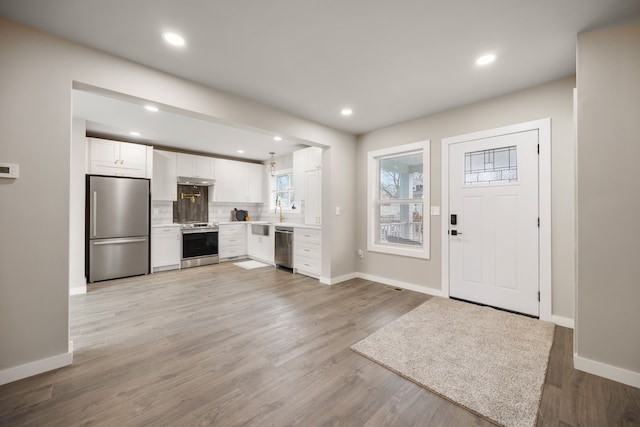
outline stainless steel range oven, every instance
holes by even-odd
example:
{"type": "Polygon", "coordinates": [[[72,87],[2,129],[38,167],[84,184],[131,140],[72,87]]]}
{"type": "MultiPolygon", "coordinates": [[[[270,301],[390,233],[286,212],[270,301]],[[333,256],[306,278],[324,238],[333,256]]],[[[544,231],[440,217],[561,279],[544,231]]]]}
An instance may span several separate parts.
{"type": "Polygon", "coordinates": [[[186,268],[219,263],[218,236],[219,229],[217,224],[203,223],[197,223],[193,224],[185,224],[181,226],[182,238],[181,261],[181,268],[186,268]]]}

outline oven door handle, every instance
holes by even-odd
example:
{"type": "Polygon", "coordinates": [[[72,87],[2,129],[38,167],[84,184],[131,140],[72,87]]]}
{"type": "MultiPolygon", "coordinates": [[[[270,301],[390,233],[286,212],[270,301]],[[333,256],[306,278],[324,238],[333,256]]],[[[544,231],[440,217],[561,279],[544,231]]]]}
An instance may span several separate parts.
{"type": "Polygon", "coordinates": [[[199,230],[182,230],[182,234],[188,234],[207,233],[218,233],[219,231],[220,230],[206,229],[201,229],[199,230]]]}

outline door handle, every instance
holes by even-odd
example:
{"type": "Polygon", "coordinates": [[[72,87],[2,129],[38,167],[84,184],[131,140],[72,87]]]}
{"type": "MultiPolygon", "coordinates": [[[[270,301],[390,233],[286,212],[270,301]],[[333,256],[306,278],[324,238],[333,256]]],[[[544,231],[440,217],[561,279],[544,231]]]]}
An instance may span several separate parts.
{"type": "Polygon", "coordinates": [[[92,217],[93,225],[93,237],[97,236],[97,191],[94,191],[93,194],[93,219],[92,217]]]}
{"type": "Polygon", "coordinates": [[[450,234],[453,236],[461,235],[464,233],[459,232],[456,230],[450,230],[450,234]]]}
{"type": "Polygon", "coordinates": [[[92,243],[96,246],[105,245],[116,244],[120,244],[133,243],[144,242],[147,240],[144,238],[134,238],[132,239],[113,239],[101,241],[94,242],[92,243]]]}

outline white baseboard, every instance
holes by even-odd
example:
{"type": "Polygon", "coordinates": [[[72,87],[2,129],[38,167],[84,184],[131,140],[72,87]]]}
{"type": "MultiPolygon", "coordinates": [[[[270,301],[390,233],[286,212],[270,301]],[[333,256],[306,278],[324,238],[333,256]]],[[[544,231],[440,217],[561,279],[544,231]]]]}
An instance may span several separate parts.
{"type": "Polygon", "coordinates": [[[364,273],[357,273],[357,277],[368,280],[413,291],[434,296],[438,296],[448,298],[448,295],[445,295],[442,290],[416,285],[412,283],[405,282],[364,273]]]}
{"type": "Polygon", "coordinates": [[[77,295],[86,294],[87,292],[86,284],[85,286],[77,287],[72,287],[71,286],[69,295],[77,295]]]}
{"type": "Polygon", "coordinates": [[[345,275],[334,277],[320,277],[320,283],[328,285],[332,285],[344,282],[358,277],[357,273],[351,273],[345,275]]]}
{"type": "Polygon", "coordinates": [[[569,318],[561,316],[552,315],[551,318],[551,322],[555,323],[556,325],[572,329],[574,329],[574,319],[569,318]]]}
{"type": "Polygon", "coordinates": [[[73,353],[72,349],[73,345],[70,340],[69,347],[69,352],[53,356],[7,369],[0,370],[0,386],[9,383],[46,372],[66,366],[71,365],[73,361],[73,353]]]}
{"type": "Polygon", "coordinates": [[[579,370],[599,376],[637,388],[640,388],[640,373],[628,370],[589,359],[580,356],[576,353],[574,353],[574,367],[579,370]]]}

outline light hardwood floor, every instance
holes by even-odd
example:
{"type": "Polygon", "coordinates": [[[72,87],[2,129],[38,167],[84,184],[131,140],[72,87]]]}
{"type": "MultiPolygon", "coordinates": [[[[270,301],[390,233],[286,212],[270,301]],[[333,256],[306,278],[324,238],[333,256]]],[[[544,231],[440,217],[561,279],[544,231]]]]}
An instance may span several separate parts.
{"type": "MultiPolygon", "coordinates": [[[[315,280],[267,267],[247,271],[228,263],[114,281],[91,286],[88,294],[71,297],[71,335],[75,346],[74,365],[0,387],[0,426],[209,426],[488,426],[492,424],[406,380],[349,350],[351,345],[424,302],[430,297],[358,279],[332,286],[321,285],[315,280]]],[[[640,390],[573,370],[572,363],[572,330],[557,328],[538,421],[538,426],[575,426],[640,425],[640,390]]]]}

